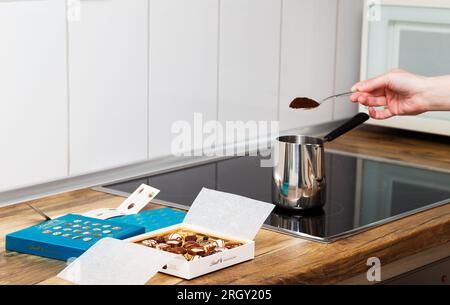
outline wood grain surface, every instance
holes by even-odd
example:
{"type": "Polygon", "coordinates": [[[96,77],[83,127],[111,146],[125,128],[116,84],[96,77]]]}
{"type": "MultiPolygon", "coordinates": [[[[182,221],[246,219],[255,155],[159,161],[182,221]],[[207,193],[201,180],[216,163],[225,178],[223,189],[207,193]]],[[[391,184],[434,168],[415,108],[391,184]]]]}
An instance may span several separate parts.
{"type": "MultiPolygon", "coordinates": [[[[322,244],[288,236],[262,229],[256,237],[256,254],[255,259],[188,281],[159,273],[147,283],[151,284],[327,284],[338,283],[365,272],[367,258],[375,256],[381,259],[382,264],[389,264],[435,247],[444,245],[450,242],[450,203],[442,206],[407,217],[329,244],[322,244]]],[[[443,169],[450,169],[450,145],[447,138],[439,137],[432,137],[400,131],[391,132],[378,128],[366,127],[355,131],[327,145],[332,149],[382,158],[390,158],[404,162],[411,162],[425,166],[443,169]]],[[[43,219],[23,203],[0,209],[0,284],[68,284],[54,276],[65,267],[65,262],[12,252],[4,252],[4,236],[8,233],[39,223],[43,219]]],[[[32,201],[32,204],[42,209],[52,217],[68,213],[82,213],[99,207],[116,207],[123,198],[88,189],[84,189],[32,201]]],[[[151,204],[148,208],[158,208],[159,206],[151,204]]]]}
{"type": "Polygon", "coordinates": [[[364,126],[349,133],[339,138],[332,142],[326,144],[326,148],[340,151],[355,154],[399,161],[418,165],[431,168],[450,170],[450,141],[448,137],[434,135],[401,130],[364,125],[364,126]]]}

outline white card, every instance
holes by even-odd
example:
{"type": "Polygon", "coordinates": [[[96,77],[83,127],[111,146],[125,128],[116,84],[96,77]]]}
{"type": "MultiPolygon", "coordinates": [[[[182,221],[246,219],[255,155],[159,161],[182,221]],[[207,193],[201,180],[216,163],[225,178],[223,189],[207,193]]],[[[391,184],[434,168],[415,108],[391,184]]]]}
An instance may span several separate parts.
{"type": "Polygon", "coordinates": [[[142,184],[126,199],[116,208],[103,208],[90,211],[83,214],[83,216],[106,220],[115,217],[127,215],[135,214],[139,212],[156,197],[160,190],[144,184],[142,184]]]}
{"type": "Polygon", "coordinates": [[[159,192],[159,190],[148,185],[142,184],[116,209],[126,215],[135,214],[141,210],[154,199],[159,192]]]}
{"type": "Polygon", "coordinates": [[[58,277],[71,282],[82,285],[143,285],[161,269],[165,265],[175,258],[178,255],[167,252],[153,249],[137,244],[111,238],[104,238],[99,241],[57,275],[58,277]]]}

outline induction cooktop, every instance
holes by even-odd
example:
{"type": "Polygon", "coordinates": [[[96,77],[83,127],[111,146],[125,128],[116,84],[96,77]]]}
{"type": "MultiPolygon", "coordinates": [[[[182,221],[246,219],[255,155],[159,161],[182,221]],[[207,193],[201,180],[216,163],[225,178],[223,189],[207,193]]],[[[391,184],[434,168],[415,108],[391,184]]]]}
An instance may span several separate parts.
{"type": "MultiPolygon", "coordinates": [[[[406,216],[450,202],[450,169],[432,169],[390,160],[376,159],[366,156],[350,155],[335,151],[327,151],[325,156],[327,193],[325,206],[319,210],[296,212],[276,207],[263,225],[267,229],[302,238],[327,243],[406,216]]],[[[162,190],[154,201],[160,204],[187,210],[202,187],[228,192],[267,202],[272,202],[271,184],[272,168],[260,166],[261,156],[244,156],[226,159],[214,160],[205,164],[193,164],[178,169],[103,186],[95,189],[119,195],[129,196],[142,182],[162,190]]]]}

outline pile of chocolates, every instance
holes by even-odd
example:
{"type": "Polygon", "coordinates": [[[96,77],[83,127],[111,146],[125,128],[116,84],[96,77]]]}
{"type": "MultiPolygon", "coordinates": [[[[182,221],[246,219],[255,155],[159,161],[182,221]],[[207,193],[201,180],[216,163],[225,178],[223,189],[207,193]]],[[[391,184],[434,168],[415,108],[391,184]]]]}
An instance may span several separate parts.
{"type": "Polygon", "coordinates": [[[216,253],[221,252],[241,246],[244,244],[240,242],[230,241],[202,234],[180,230],[179,231],[168,233],[161,236],[157,236],[141,241],[140,244],[149,247],[182,255],[189,261],[193,261],[216,253]]]}

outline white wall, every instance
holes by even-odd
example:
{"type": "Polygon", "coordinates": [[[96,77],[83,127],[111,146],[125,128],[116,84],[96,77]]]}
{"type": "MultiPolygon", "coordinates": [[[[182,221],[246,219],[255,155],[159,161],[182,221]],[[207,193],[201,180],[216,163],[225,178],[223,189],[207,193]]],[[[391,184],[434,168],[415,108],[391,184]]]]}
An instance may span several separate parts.
{"type": "Polygon", "coordinates": [[[66,7],[56,0],[0,2],[0,86],[6,83],[8,87],[0,90],[2,146],[9,148],[1,154],[0,190],[13,192],[18,188],[46,183],[49,190],[53,180],[70,185],[72,177],[88,174],[169,156],[172,139],[171,126],[177,119],[192,122],[194,113],[202,113],[204,121],[211,120],[280,120],[282,130],[327,122],[353,115],[357,111],[351,103],[330,104],[308,112],[289,110],[288,103],[298,95],[320,98],[346,90],[358,79],[362,4],[361,0],[133,0],[81,1],[80,20],[68,21],[64,18],[66,7]]]}

